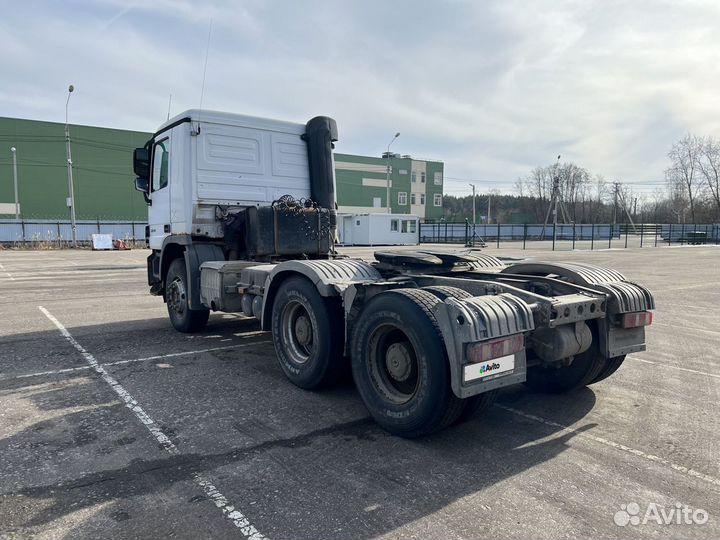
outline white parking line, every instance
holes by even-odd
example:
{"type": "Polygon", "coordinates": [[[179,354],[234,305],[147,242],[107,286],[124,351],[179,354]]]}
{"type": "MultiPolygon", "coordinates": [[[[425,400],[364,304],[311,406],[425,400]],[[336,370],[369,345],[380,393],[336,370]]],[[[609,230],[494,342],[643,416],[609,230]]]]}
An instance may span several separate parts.
{"type": "Polygon", "coordinates": [[[13,281],[15,281],[15,279],[11,273],[6,270],[4,266],[0,262],[0,271],[4,272],[9,279],[13,281]]]}
{"type": "Polygon", "coordinates": [[[715,378],[720,378],[720,374],[715,374],[698,370],[687,368],[675,366],[669,366],[665,364],[644,359],[633,356],[628,356],[629,359],[641,362],[655,365],[668,368],[675,370],[688,372],[705,376],[715,378]]]}
{"type": "Polygon", "coordinates": [[[694,478],[697,478],[713,485],[720,486],[720,479],[705,473],[697,471],[688,467],[676,464],[668,460],[616,442],[565,426],[556,422],[510,407],[496,403],[495,406],[501,409],[512,413],[533,421],[560,429],[562,432],[571,433],[578,437],[590,440],[633,455],[664,466],[668,468],[694,478]]]}
{"type": "MultiPolygon", "coordinates": [[[[211,348],[193,351],[186,351],[154,356],[103,363],[99,365],[104,367],[120,365],[131,363],[149,361],[167,358],[206,353],[215,351],[247,347],[258,344],[265,344],[272,343],[271,339],[259,341],[211,348]]],[[[29,378],[41,376],[55,375],[91,369],[93,366],[82,366],[37,372],[6,377],[0,376],[0,381],[5,380],[11,380],[29,378]]]]}
{"type": "MultiPolygon", "coordinates": [[[[100,376],[118,395],[139,420],[148,430],[158,442],[170,455],[177,456],[182,455],[176,446],[162,431],[154,420],[150,418],[134,397],[126,390],[98,362],[92,354],[87,351],[78,343],[64,326],[47,310],[43,306],[38,306],[40,310],[58,329],[67,340],[83,357],[92,369],[96,371],[100,376]]],[[[222,512],[224,517],[230,519],[246,538],[253,540],[262,540],[266,538],[253,526],[242,512],[229,503],[228,499],[210,482],[198,473],[193,473],[192,477],[205,493],[222,512]]]]}

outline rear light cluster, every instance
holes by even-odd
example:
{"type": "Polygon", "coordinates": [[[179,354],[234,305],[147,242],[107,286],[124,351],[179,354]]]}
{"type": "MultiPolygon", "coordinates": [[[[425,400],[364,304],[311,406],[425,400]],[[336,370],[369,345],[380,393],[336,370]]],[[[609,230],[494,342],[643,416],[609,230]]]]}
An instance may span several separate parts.
{"type": "Polygon", "coordinates": [[[621,324],[623,329],[634,328],[644,326],[648,326],[652,324],[653,318],[652,312],[646,312],[636,312],[626,313],[621,316],[621,324]]]}
{"type": "Polygon", "coordinates": [[[467,348],[467,360],[474,363],[486,361],[510,355],[521,351],[524,347],[524,337],[521,333],[513,336],[492,341],[472,343],[467,348]]]}

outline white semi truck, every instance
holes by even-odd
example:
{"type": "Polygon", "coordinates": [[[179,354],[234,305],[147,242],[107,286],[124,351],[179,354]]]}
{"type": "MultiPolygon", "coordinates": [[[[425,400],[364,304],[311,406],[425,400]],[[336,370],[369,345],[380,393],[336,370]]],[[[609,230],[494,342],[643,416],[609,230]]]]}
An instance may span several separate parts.
{"type": "Polygon", "coordinates": [[[164,123],[146,144],[134,152],[135,185],[149,205],[146,239],[152,252],[147,261],[149,292],[164,298],[172,325],[181,333],[202,330],[211,311],[234,312],[257,318],[263,330],[272,332],[278,363],[291,383],[308,390],[331,384],[350,370],[362,399],[375,420],[390,433],[414,438],[456,423],[491,404],[497,389],[522,382],[539,391],[564,392],[597,382],[615,373],[627,354],[645,349],[645,327],[652,322],[653,297],[646,288],[628,281],[617,271],[576,263],[506,262],[485,254],[456,254],[423,250],[376,252],[373,263],[346,257],[335,252],[336,206],[333,148],[338,137],[335,120],[321,116],[301,124],[217,112],[190,110],[164,123]]]}

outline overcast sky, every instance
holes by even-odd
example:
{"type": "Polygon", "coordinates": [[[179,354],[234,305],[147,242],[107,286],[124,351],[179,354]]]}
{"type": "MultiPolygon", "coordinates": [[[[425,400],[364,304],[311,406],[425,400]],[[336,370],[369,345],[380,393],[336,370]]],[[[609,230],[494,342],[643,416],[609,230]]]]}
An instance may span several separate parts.
{"type": "Polygon", "coordinates": [[[0,115],[63,122],[67,84],[75,84],[69,115],[73,123],[151,131],[166,119],[169,97],[172,93],[172,115],[199,105],[208,30],[212,26],[203,107],[301,122],[321,113],[339,121],[339,152],[380,155],[396,130],[402,133],[391,149],[400,153],[445,161],[447,193],[469,192],[467,181],[476,181],[481,189],[511,189],[515,180],[536,166],[551,164],[557,154],[609,179],[640,183],[637,189],[649,191],[662,182],[669,146],[687,133],[720,135],[720,2],[576,1],[301,1],[233,0],[209,2],[176,0],[23,1],[6,2],[0,18],[0,115]]]}

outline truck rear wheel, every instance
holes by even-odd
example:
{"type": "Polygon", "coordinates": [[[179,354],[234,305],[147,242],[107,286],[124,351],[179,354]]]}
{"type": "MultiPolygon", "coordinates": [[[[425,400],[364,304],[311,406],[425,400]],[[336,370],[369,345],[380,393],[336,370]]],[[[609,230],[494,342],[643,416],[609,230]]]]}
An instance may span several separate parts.
{"type": "Polygon", "coordinates": [[[429,286],[422,289],[431,293],[436,296],[439,300],[443,301],[448,298],[463,299],[469,298],[473,295],[461,288],[450,286],[444,286],[429,286]]]}
{"type": "Polygon", "coordinates": [[[624,361],[627,355],[622,355],[617,357],[607,358],[606,360],[606,364],[600,372],[589,384],[593,384],[601,381],[609,377],[617,371],[624,361]]]}
{"type": "Polygon", "coordinates": [[[175,329],[184,333],[195,333],[205,327],[209,318],[209,310],[205,309],[199,310],[193,310],[189,308],[187,271],[184,258],[176,258],[170,265],[166,277],[165,296],[166,304],[170,320],[175,329]]]}
{"type": "MultiPolygon", "coordinates": [[[[490,391],[464,399],[462,408],[458,413],[452,424],[459,424],[476,416],[491,406],[494,402],[497,395],[497,391],[490,391]]],[[[469,298],[473,296],[471,293],[457,287],[440,285],[424,287],[423,290],[427,291],[436,296],[439,300],[443,301],[448,298],[461,299],[469,298]]]]}
{"type": "Polygon", "coordinates": [[[589,324],[592,334],[592,342],[589,348],[584,352],[575,356],[570,365],[561,367],[547,366],[535,366],[528,369],[526,385],[536,391],[552,393],[561,393],[577,389],[588,385],[595,381],[607,364],[606,360],[599,351],[597,328],[596,324],[589,324]]]}
{"type": "Polygon", "coordinates": [[[493,390],[470,397],[465,399],[465,407],[459,416],[456,422],[458,424],[471,419],[486,410],[494,403],[497,396],[497,390],[493,390]]]}
{"type": "Polygon", "coordinates": [[[280,366],[287,378],[298,387],[306,389],[314,389],[337,382],[346,366],[346,361],[342,355],[344,334],[342,325],[343,317],[341,306],[332,299],[324,299],[310,281],[301,277],[293,277],[282,283],[275,297],[272,314],[272,331],[274,344],[280,366]]]}
{"type": "Polygon", "coordinates": [[[454,395],[451,388],[449,364],[442,335],[431,310],[439,301],[437,297],[426,291],[415,289],[404,289],[380,293],[369,301],[355,325],[352,348],[352,363],[353,375],[360,395],[374,419],[390,433],[409,438],[421,436],[447,427],[456,420],[466,404],[454,395]]]}

